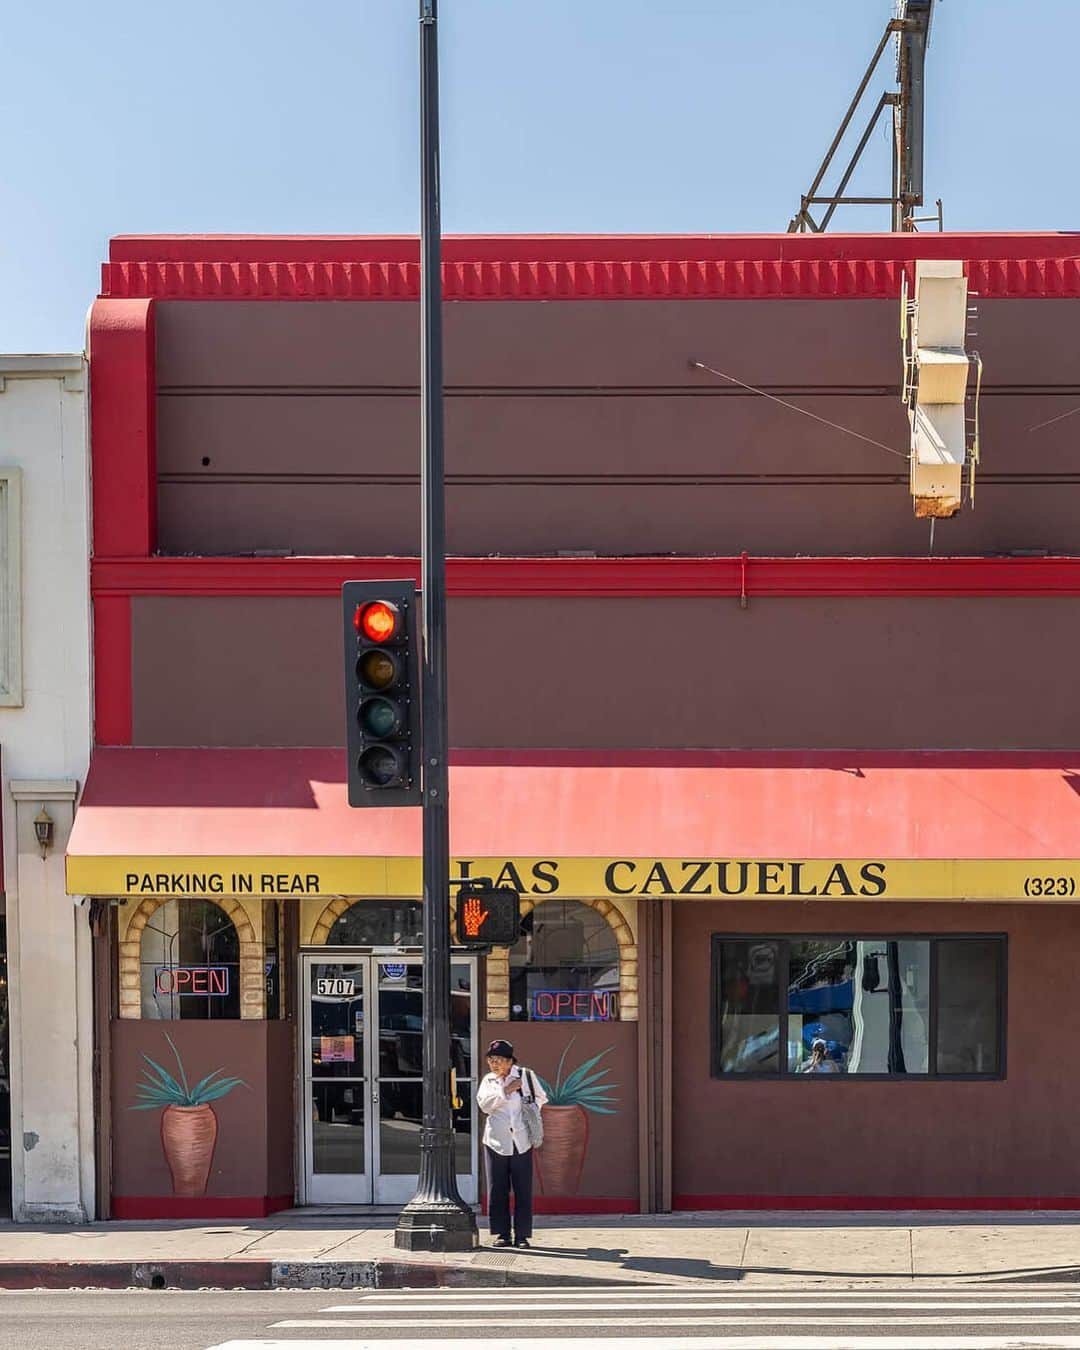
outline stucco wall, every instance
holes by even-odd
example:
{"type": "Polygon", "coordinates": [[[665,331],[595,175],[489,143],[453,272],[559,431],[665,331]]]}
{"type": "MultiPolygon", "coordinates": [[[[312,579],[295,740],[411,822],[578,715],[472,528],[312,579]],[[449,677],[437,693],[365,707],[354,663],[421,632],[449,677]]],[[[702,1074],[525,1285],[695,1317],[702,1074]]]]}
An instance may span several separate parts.
{"type": "MultiPolygon", "coordinates": [[[[1074,696],[1071,648],[1080,610],[1078,598],[805,597],[752,600],[745,610],[730,598],[557,599],[540,597],[452,597],[448,617],[451,745],[460,746],[799,748],[1053,748],[1080,744],[1080,706],[1074,696]],[[643,635],[671,631],[673,659],[644,660],[643,635]],[[1058,659],[1035,659],[1053,650],[1058,659]]],[[[344,716],[339,601],[317,596],[214,597],[138,596],[132,604],[134,743],[149,746],[333,746],[343,740],[344,716]]]]}
{"type": "MultiPolygon", "coordinates": [[[[928,525],[914,517],[908,487],[908,423],[899,395],[902,369],[896,300],[745,299],[451,302],[445,304],[447,517],[449,551],[470,555],[588,550],[600,553],[922,555],[928,548],[928,525]],[[809,418],[723,378],[689,367],[693,358],[814,414],[809,418]]],[[[162,301],[156,305],[159,547],[166,553],[412,554],[419,549],[418,304],[238,301],[222,303],[162,301]]],[[[1060,416],[1074,406],[1075,374],[1069,358],[1080,313],[1075,299],[978,299],[975,329],[984,365],[978,507],[936,527],[935,549],[942,554],[1078,550],[1072,422],[1060,416]]]]}
{"type": "Polygon", "coordinates": [[[63,858],[77,785],[85,779],[90,741],[86,382],[81,355],[57,357],[0,357],[0,466],[21,469],[21,643],[23,696],[21,706],[0,707],[5,892],[8,919],[12,1106],[13,1207],[16,1219],[77,1219],[92,1215],[94,1187],[91,1064],[92,1033],[90,943],[86,914],[64,893],[63,858]],[[54,820],[53,848],[43,861],[34,838],[33,819],[44,804],[54,820]]]}
{"type": "Polygon", "coordinates": [[[673,1078],[673,1186],[676,1208],[812,1202],[823,1207],[878,1198],[887,1207],[952,1199],[957,1203],[1028,1200],[1049,1204],[1080,1195],[1080,1168],[1074,1139],[1079,1090],[1070,1066],[1077,1021],[1072,975],[1080,949],[1080,928],[1072,905],[706,903],[674,905],[673,934],[674,1003],[672,1035],[680,1068],[673,1078]],[[860,1081],[857,1077],[771,1080],[719,1079],[710,1076],[711,938],[713,933],[885,935],[971,933],[1008,935],[1007,980],[1006,1075],[996,1081],[860,1081]]]}

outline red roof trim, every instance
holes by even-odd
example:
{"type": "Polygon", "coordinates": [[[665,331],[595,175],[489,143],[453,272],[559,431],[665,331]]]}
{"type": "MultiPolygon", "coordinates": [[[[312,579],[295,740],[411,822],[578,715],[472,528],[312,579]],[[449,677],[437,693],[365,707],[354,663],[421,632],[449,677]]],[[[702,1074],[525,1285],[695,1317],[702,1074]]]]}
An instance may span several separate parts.
{"type": "MultiPolygon", "coordinates": [[[[443,260],[451,264],[466,261],[490,263],[623,261],[664,262],[693,259],[722,260],[876,259],[949,258],[1080,258],[1080,232],[1014,232],[761,234],[640,235],[444,235],[442,242],[443,260]]],[[[419,244],[417,236],[169,235],[121,235],[110,239],[109,262],[392,263],[419,263],[419,244]]]]}
{"type": "MultiPolygon", "coordinates": [[[[966,260],[970,285],[981,297],[1080,297],[1080,238],[1072,234],[1039,234],[953,234],[690,236],[450,236],[444,240],[443,286],[446,299],[477,300],[719,298],[896,298],[904,270],[911,274],[915,257],[960,257],[966,260]]],[[[121,236],[111,241],[109,259],[102,268],[102,297],[116,298],[309,300],[313,299],[416,300],[419,294],[419,243],[412,237],[349,237],[121,236]]]]}
{"type": "MultiPolygon", "coordinates": [[[[866,596],[899,597],[1080,595],[1080,558],[781,558],[681,558],[450,558],[447,570],[449,594],[461,597],[691,597],[866,596]]],[[[163,558],[96,559],[91,566],[94,597],[145,595],[336,596],[345,580],[414,577],[419,584],[420,566],[418,558],[295,557],[281,559],[163,558]]]]}
{"type": "Polygon", "coordinates": [[[755,750],[648,748],[450,747],[450,762],[458,767],[615,768],[818,769],[851,772],[856,769],[925,769],[937,771],[980,769],[1048,769],[1074,774],[1080,771],[1080,750],[973,750],[759,749],[755,750]]]}

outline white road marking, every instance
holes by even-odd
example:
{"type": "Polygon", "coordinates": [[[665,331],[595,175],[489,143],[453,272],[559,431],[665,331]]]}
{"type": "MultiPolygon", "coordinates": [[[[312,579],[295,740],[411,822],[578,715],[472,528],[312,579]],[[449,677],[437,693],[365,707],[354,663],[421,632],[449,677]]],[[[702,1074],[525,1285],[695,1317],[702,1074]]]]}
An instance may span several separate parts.
{"type": "MultiPolygon", "coordinates": [[[[688,1350],[754,1350],[1080,1350],[1080,1336],[924,1336],[767,1336],[753,1334],[746,1336],[663,1337],[623,1338],[618,1339],[619,1350],[688,1350]]],[[[255,1340],[234,1340],[214,1346],[209,1350],[385,1350],[389,1343],[386,1339],[310,1340],[259,1339],[255,1340]]],[[[500,1350],[597,1350],[596,1338],[525,1338],[511,1336],[500,1338],[500,1350]]],[[[477,1350],[476,1339],[423,1339],[424,1350],[477,1350]]]]}
{"type": "MultiPolygon", "coordinates": [[[[817,1316],[735,1317],[723,1315],[709,1316],[663,1316],[659,1323],[656,1317],[547,1317],[521,1318],[511,1311],[505,1321],[495,1317],[483,1319],[469,1318],[453,1319],[453,1328],[472,1327],[490,1328],[519,1327],[551,1328],[592,1326],[618,1328],[630,1326],[719,1326],[746,1325],[751,1322],[806,1326],[882,1326],[881,1317],[817,1316]]],[[[885,1325],[937,1326],[954,1325],[1080,1325],[1080,1314],[1056,1316],[998,1315],[985,1316],[967,1314],[962,1316],[892,1316],[884,1320],[885,1325]]],[[[416,1318],[403,1316],[396,1319],[290,1319],[272,1323],[272,1329],[395,1329],[446,1328],[446,1318],[416,1318]]]]}
{"type": "MultiPolygon", "coordinates": [[[[702,1288],[629,1286],[591,1287],[585,1290],[568,1289],[562,1286],[521,1286],[511,1290],[442,1290],[352,1291],[366,1304],[376,1302],[389,1304],[429,1302],[445,1304],[504,1299],[511,1293],[531,1298],[552,1296],[564,1301],[586,1301],[619,1295],[620,1305],[641,1300],[651,1305],[658,1300],[715,1298],[726,1293],[746,1295],[746,1282],[732,1282],[732,1286],[702,1288]]],[[[971,1299],[973,1290],[987,1289],[987,1298],[1035,1299],[1049,1297],[1080,1300],[1080,1290],[1073,1291],[1055,1284],[1029,1285],[1015,1288],[973,1283],[941,1290],[920,1286],[859,1286],[828,1290],[830,1298],[866,1297],[875,1294],[901,1298],[971,1299]]],[[[794,1292],[809,1287],[803,1284],[786,1288],[750,1289],[754,1298],[791,1298],[794,1292]]]]}
{"type": "Polygon", "coordinates": [[[351,1302],[323,1306],[315,1317],[275,1321],[267,1338],[222,1343],[211,1350],[394,1350],[393,1341],[412,1350],[477,1350],[478,1340],[499,1340],[499,1350],[600,1350],[605,1337],[613,1341],[612,1350],[1080,1350],[1080,1291],[1053,1285],[1014,1287],[962,1285],[938,1291],[915,1287],[868,1287],[864,1284],[835,1291],[822,1285],[757,1289],[745,1287],[614,1286],[572,1290],[559,1286],[490,1290],[444,1290],[350,1291],[351,1302]],[[276,1339],[273,1332],[316,1333],[329,1339],[276,1339]],[[648,1328],[649,1334],[625,1335],[628,1328],[648,1328]]]}
{"type": "MultiPolygon", "coordinates": [[[[858,1298],[841,1300],[830,1294],[809,1294],[801,1296],[794,1293],[782,1299],[760,1300],[750,1294],[706,1301],[677,1301],[660,1306],[640,1303],[593,1303],[587,1306],[559,1301],[536,1303],[505,1297],[499,1302],[457,1303],[451,1308],[441,1310],[425,1301],[409,1305],[408,1311],[418,1314],[440,1312],[456,1318],[459,1312],[487,1312],[495,1316],[505,1314],[516,1319],[521,1312],[570,1312],[583,1316],[599,1312],[649,1311],[653,1309],[665,1318],[669,1311],[704,1309],[734,1311],[755,1311],[781,1309],[806,1311],[830,1308],[902,1311],[947,1308],[951,1310],[1012,1310],[1021,1305],[1007,1296],[983,1300],[952,1301],[946,1304],[933,1300],[913,1300],[875,1299],[862,1294],[858,1298]]],[[[389,1313],[396,1309],[374,1301],[358,1304],[329,1306],[318,1311],[325,1314],[344,1314],[389,1313]]],[[[1038,1310],[1080,1310],[1080,1300],[1044,1300],[1024,1302],[1023,1307],[1038,1310]]]]}

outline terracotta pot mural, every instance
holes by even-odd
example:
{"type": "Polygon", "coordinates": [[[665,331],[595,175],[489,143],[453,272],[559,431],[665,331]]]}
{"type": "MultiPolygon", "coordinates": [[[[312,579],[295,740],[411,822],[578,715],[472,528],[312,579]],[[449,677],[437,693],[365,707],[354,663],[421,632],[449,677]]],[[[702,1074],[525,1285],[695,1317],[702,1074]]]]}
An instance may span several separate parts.
{"type": "Polygon", "coordinates": [[[547,1105],[543,1108],[544,1142],[537,1154],[537,1168],[541,1191],[550,1195],[574,1195],[578,1192],[588,1145],[589,1127],[587,1114],[580,1105],[558,1106],[547,1105]]]}
{"type": "Polygon", "coordinates": [[[218,1133],[218,1122],[212,1108],[207,1104],[193,1106],[168,1105],[161,1115],[161,1142],[172,1180],[173,1192],[176,1196],[195,1197],[205,1194],[218,1133]]]}
{"type": "Polygon", "coordinates": [[[246,1086],[240,1078],[228,1076],[219,1068],[191,1085],[176,1045],[166,1032],[165,1037],[176,1061],[177,1071],[175,1075],[147,1055],[142,1056],[146,1062],[131,1110],[152,1110],[162,1108],[160,1135],[163,1152],[171,1175],[174,1196],[201,1197],[207,1189],[218,1133],[218,1121],[210,1103],[227,1095],[237,1086],[246,1086]]]}
{"type": "Polygon", "coordinates": [[[538,1074],[548,1100],[542,1110],[544,1141],[536,1156],[537,1178],[541,1192],[549,1196],[570,1196],[578,1193],[588,1147],[589,1135],[589,1114],[617,1114],[618,1101],[612,1095],[616,1085],[603,1082],[610,1071],[596,1067],[613,1046],[588,1059],[575,1069],[564,1074],[567,1056],[574,1042],[572,1038],[561,1054],[554,1080],[550,1082],[538,1074]]]}

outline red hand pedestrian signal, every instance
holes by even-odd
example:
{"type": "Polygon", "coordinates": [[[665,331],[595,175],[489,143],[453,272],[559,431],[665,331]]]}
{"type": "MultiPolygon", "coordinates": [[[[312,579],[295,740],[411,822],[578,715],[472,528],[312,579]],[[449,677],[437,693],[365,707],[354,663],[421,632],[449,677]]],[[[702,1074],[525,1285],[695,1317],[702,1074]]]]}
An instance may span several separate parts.
{"type": "Polygon", "coordinates": [[[489,910],[483,909],[481,900],[476,897],[470,897],[465,902],[463,916],[464,935],[468,938],[479,938],[484,922],[488,918],[489,910]]]}
{"type": "Polygon", "coordinates": [[[455,905],[456,924],[458,944],[473,948],[512,947],[520,938],[520,899],[518,893],[507,887],[496,887],[484,879],[470,879],[457,894],[455,905]]]}

